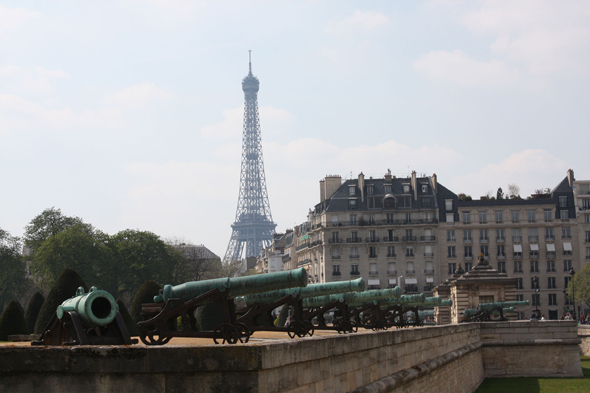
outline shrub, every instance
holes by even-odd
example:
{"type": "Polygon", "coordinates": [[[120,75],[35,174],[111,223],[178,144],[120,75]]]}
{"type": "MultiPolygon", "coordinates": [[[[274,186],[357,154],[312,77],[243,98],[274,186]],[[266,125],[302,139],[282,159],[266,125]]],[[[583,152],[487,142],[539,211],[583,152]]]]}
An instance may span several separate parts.
{"type": "Polygon", "coordinates": [[[120,300],[117,300],[117,304],[120,312],[128,331],[130,336],[138,336],[139,334],[135,323],[124,303],[120,300]]]}
{"type": "Polygon", "coordinates": [[[35,328],[35,324],[42,306],[45,300],[44,296],[40,292],[36,292],[29,300],[25,312],[25,319],[29,332],[34,332],[35,328]]]}
{"type": "Polygon", "coordinates": [[[40,310],[35,326],[35,334],[41,334],[47,326],[56,311],[57,307],[63,303],[63,301],[75,296],[77,288],[81,286],[84,288],[85,292],[88,292],[88,288],[83,279],[74,271],[70,269],[65,269],[59,277],[51,289],[40,310]]]}
{"type": "Polygon", "coordinates": [[[144,303],[153,303],[154,296],[158,295],[161,288],[160,285],[153,281],[147,281],[139,288],[134,297],[132,302],[131,315],[136,324],[137,323],[143,320],[141,313],[141,305],[144,303]]]}
{"type": "Polygon", "coordinates": [[[9,335],[24,334],[29,334],[24,316],[22,312],[22,309],[16,301],[12,300],[8,305],[0,317],[0,341],[7,341],[9,335]]]}

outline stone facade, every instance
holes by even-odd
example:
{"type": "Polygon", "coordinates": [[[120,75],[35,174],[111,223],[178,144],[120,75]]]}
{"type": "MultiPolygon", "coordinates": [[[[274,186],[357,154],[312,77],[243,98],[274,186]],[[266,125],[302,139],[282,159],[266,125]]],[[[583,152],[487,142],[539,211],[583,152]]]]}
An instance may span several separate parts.
{"type": "Polygon", "coordinates": [[[581,340],[580,347],[580,352],[582,356],[589,356],[590,358],[590,326],[588,325],[581,325],[579,326],[578,327],[578,336],[581,340]]]}
{"type": "Polygon", "coordinates": [[[0,347],[0,390],[18,393],[42,390],[46,392],[79,391],[117,392],[122,391],[163,392],[288,392],[292,393],[357,391],[362,392],[390,391],[407,392],[473,392],[485,377],[508,376],[538,376],[577,377],[582,376],[576,325],[575,321],[535,322],[474,323],[328,336],[320,336],[296,340],[281,340],[233,345],[177,346],[147,347],[143,346],[65,347],[0,347]]]}

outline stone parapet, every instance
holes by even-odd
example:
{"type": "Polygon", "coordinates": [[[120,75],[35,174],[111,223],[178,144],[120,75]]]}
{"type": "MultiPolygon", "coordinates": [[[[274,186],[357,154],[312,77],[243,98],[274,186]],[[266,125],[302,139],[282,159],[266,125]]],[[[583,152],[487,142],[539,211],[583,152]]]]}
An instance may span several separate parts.
{"type": "Polygon", "coordinates": [[[580,346],[580,353],[584,356],[590,356],[590,325],[579,325],[578,328],[578,337],[579,337],[581,341],[580,346]]]}

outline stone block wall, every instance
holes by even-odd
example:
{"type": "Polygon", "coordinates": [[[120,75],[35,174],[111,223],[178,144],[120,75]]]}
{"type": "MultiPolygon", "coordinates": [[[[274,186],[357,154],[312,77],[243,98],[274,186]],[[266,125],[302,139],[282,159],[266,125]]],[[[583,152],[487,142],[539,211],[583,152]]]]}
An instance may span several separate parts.
{"type": "Polygon", "coordinates": [[[580,351],[581,355],[586,356],[590,356],[590,325],[579,325],[578,328],[578,336],[581,340],[580,347],[580,351]]]}
{"type": "Polygon", "coordinates": [[[579,347],[580,339],[578,338],[577,325],[576,321],[514,321],[516,322],[481,323],[482,356],[486,377],[582,377],[582,372],[579,354],[579,347]]]}

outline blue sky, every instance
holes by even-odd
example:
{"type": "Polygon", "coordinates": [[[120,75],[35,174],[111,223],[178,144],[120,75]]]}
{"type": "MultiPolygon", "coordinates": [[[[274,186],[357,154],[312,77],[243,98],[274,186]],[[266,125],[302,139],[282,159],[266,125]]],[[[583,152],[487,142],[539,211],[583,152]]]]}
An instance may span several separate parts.
{"type": "Polygon", "coordinates": [[[259,103],[268,190],[273,218],[280,232],[304,221],[308,209],[319,201],[318,181],[328,174],[382,176],[389,168],[396,175],[437,173],[440,182],[454,191],[479,196],[516,182],[524,195],[557,184],[571,167],[578,179],[590,179],[588,151],[590,48],[590,3],[583,1],[433,1],[411,2],[367,1],[244,1],[126,0],[77,2],[5,1],[0,5],[0,167],[3,171],[0,198],[0,227],[21,236],[25,225],[45,208],[55,206],[111,234],[127,228],[152,231],[165,238],[176,237],[206,246],[222,257],[228,243],[238,195],[243,96],[240,80],[247,74],[248,49],[252,50],[254,74],[260,79],[259,103]]]}

